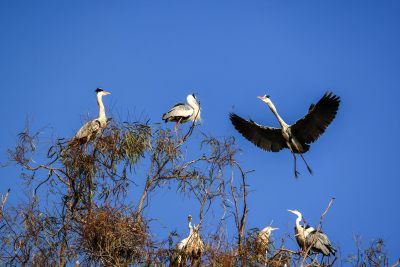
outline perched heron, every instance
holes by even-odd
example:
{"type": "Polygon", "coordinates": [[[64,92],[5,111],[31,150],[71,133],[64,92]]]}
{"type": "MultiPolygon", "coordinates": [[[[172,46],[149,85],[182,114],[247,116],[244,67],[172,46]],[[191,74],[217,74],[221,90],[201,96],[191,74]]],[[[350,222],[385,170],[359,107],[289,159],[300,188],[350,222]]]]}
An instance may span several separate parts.
{"type": "Polygon", "coordinates": [[[266,256],[269,250],[270,240],[271,235],[273,230],[277,230],[280,228],[274,228],[270,226],[267,226],[260,231],[257,236],[255,242],[256,247],[257,257],[259,261],[265,262],[266,258],[266,256]]]}
{"type": "Polygon", "coordinates": [[[302,215],[299,211],[295,210],[287,210],[297,216],[295,227],[295,234],[296,240],[301,249],[306,250],[309,248],[314,252],[321,253],[325,256],[329,256],[331,254],[335,255],[336,249],[332,247],[332,246],[326,234],[321,231],[309,226],[310,225],[302,226],[300,223],[302,219],[302,215]]]}
{"type": "Polygon", "coordinates": [[[312,174],[312,170],[305,160],[302,154],[309,150],[310,144],[316,141],[323,133],[336,116],[340,102],[340,97],[328,91],[316,104],[312,104],[309,109],[307,114],[292,125],[289,125],[282,119],[268,95],[260,96],[258,98],[267,104],[280,123],[281,128],[277,128],[260,125],[251,120],[246,120],[233,113],[230,113],[230,119],[235,128],[247,139],[257,146],[268,151],[277,152],[285,148],[290,150],[294,159],[294,174],[296,178],[298,174],[296,167],[296,154],[300,154],[307,167],[308,171],[312,174]]]}
{"type": "Polygon", "coordinates": [[[95,89],[97,101],[99,108],[99,114],[98,118],[95,119],[84,124],[79,130],[76,134],[71,141],[73,142],[76,141],[80,144],[86,144],[90,141],[94,139],[107,125],[107,119],[105,111],[105,108],[102,99],[103,96],[111,94],[110,92],[105,91],[100,88],[95,89]]]}
{"type": "Polygon", "coordinates": [[[194,94],[191,94],[187,96],[187,104],[181,103],[175,104],[167,113],[163,114],[162,119],[166,122],[172,121],[176,122],[175,128],[179,123],[184,123],[190,121],[199,121],[200,119],[200,105],[196,98],[194,94]]]}
{"type": "Polygon", "coordinates": [[[190,257],[192,259],[192,263],[191,267],[194,263],[199,263],[201,255],[204,250],[204,245],[200,235],[200,225],[196,225],[192,226],[192,217],[190,214],[188,217],[188,221],[189,235],[178,243],[176,249],[177,254],[174,258],[171,265],[182,266],[186,266],[186,257],[190,257]]]}

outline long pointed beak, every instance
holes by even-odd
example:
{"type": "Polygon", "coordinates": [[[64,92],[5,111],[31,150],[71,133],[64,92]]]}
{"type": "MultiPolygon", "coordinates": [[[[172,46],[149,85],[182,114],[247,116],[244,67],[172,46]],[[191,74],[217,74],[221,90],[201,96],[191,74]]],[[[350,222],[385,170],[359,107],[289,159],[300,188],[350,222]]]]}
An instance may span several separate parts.
{"type": "Polygon", "coordinates": [[[271,228],[271,231],[278,230],[280,229],[278,228],[271,228]]]}
{"type": "Polygon", "coordinates": [[[293,210],[288,209],[287,211],[292,213],[296,215],[295,211],[293,210]]]}
{"type": "Polygon", "coordinates": [[[264,96],[257,96],[257,99],[258,97],[261,101],[262,100],[266,97],[264,96]]]}
{"type": "Polygon", "coordinates": [[[107,95],[111,94],[111,92],[105,91],[103,91],[104,96],[105,95],[107,95]]]}

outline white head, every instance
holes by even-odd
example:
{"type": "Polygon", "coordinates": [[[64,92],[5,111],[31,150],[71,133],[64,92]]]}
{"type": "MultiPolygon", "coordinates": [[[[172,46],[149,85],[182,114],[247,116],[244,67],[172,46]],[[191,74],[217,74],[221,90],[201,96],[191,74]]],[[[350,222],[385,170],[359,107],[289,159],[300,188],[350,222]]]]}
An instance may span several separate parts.
{"type": "Polygon", "coordinates": [[[270,236],[272,231],[277,230],[279,230],[279,228],[274,228],[270,226],[268,226],[266,227],[259,232],[267,234],[268,238],[270,236]]]}
{"type": "Polygon", "coordinates": [[[192,221],[192,217],[189,213],[188,218],[188,222],[191,223],[192,221]]]}
{"type": "Polygon", "coordinates": [[[302,214],[297,210],[292,210],[288,209],[288,211],[298,216],[298,218],[302,218],[302,214]]]}
{"type": "Polygon", "coordinates": [[[266,95],[261,96],[257,96],[257,98],[258,98],[264,102],[268,104],[271,104],[272,103],[270,99],[270,96],[265,94],[266,95]]]}
{"type": "Polygon", "coordinates": [[[97,96],[103,96],[111,94],[110,92],[105,91],[101,88],[97,88],[95,91],[97,96]]]}

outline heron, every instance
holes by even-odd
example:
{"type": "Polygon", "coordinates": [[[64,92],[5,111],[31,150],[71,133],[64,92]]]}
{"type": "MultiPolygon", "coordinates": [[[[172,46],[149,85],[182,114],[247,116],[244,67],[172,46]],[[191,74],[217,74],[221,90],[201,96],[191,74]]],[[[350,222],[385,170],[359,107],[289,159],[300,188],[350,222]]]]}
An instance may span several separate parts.
{"type": "Polygon", "coordinates": [[[255,242],[257,255],[258,260],[265,262],[267,253],[269,252],[270,239],[272,232],[272,231],[279,230],[279,228],[274,228],[270,226],[266,226],[268,227],[263,228],[257,235],[255,242]]]}
{"type": "Polygon", "coordinates": [[[316,104],[311,104],[307,114],[292,125],[287,124],[278,113],[277,110],[271,100],[269,95],[259,96],[257,97],[267,104],[280,123],[281,128],[276,128],[257,124],[252,120],[246,120],[242,118],[234,113],[230,113],[230,119],[235,128],[247,139],[257,146],[267,151],[278,152],[284,148],[288,148],[293,156],[294,160],[294,174],[297,178],[299,173],[296,167],[296,154],[300,154],[310,174],[314,174],[304,158],[303,154],[307,152],[310,148],[310,144],[316,141],[323,133],[336,116],[340,102],[340,97],[335,95],[331,92],[326,92],[316,104]]]}
{"type": "Polygon", "coordinates": [[[73,142],[75,141],[81,144],[86,144],[90,141],[94,139],[107,125],[107,119],[103,102],[102,97],[111,93],[106,91],[101,88],[95,89],[97,101],[99,108],[99,114],[97,118],[86,123],[82,126],[76,134],[71,141],[73,142]]]}
{"type": "Polygon", "coordinates": [[[310,248],[313,251],[317,253],[321,253],[325,256],[329,256],[330,254],[335,255],[336,249],[332,247],[331,243],[326,234],[319,230],[309,226],[309,225],[302,226],[300,223],[302,220],[302,214],[297,210],[287,210],[297,216],[295,226],[295,234],[296,240],[301,249],[305,251],[310,248]]]}
{"type": "Polygon", "coordinates": [[[200,121],[200,104],[197,100],[195,95],[190,93],[187,97],[187,104],[182,103],[178,103],[173,106],[169,111],[163,114],[162,119],[166,122],[175,121],[173,122],[176,122],[174,129],[178,124],[183,123],[190,121],[197,122],[195,121],[200,121]]]}
{"type": "Polygon", "coordinates": [[[179,242],[176,247],[176,251],[178,255],[175,255],[171,265],[185,266],[185,260],[187,256],[191,258],[192,262],[191,266],[196,263],[198,264],[201,257],[201,255],[204,250],[204,244],[201,239],[200,232],[200,225],[196,225],[192,226],[192,216],[188,214],[188,220],[189,236],[179,242]]]}

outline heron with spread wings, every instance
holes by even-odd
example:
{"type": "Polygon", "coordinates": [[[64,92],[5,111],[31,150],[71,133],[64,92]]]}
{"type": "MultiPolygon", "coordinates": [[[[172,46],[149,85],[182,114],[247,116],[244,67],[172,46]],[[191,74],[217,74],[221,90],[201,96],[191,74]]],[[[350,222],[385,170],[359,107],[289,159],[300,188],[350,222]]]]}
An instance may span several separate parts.
{"type": "Polygon", "coordinates": [[[303,154],[309,150],[310,144],[316,141],[323,133],[336,116],[340,102],[340,97],[335,95],[331,92],[327,92],[317,103],[311,105],[307,114],[292,125],[287,124],[278,113],[273,103],[268,95],[260,96],[258,98],[267,104],[280,123],[281,128],[277,128],[260,125],[251,120],[246,120],[233,113],[230,113],[230,119],[235,128],[247,139],[257,146],[268,151],[277,152],[285,148],[290,150],[294,159],[294,174],[296,178],[299,174],[296,168],[296,153],[300,155],[307,167],[308,171],[312,174],[312,170],[305,160],[303,154]]]}

